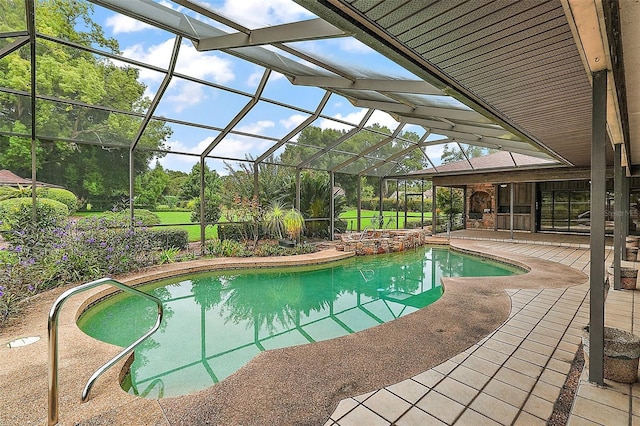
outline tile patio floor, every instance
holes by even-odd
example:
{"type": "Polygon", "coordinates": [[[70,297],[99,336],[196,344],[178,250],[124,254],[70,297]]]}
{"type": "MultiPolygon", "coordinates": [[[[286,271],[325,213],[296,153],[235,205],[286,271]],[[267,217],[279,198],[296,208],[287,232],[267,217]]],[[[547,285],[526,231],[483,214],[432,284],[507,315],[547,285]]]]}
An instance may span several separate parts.
{"type": "MultiPolygon", "coordinates": [[[[431,369],[404,381],[374,392],[342,400],[326,424],[335,426],[364,425],[506,425],[543,425],[547,423],[581,341],[581,328],[589,322],[588,284],[561,289],[510,290],[512,309],[508,320],[494,332],[462,353],[431,369]]],[[[607,381],[607,387],[601,388],[588,382],[584,369],[568,425],[625,425],[640,424],[640,384],[626,385],[607,381]]],[[[452,233],[452,240],[459,238],[484,239],[486,245],[565,264],[589,274],[589,250],[588,237],[544,234],[518,234],[511,241],[509,233],[462,231],[452,233]]],[[[635,303],[636,291],[610,291],[605,308],[605,324],[633,332],[635,322],[640,316],[635,303]]],[[[607,265],[611,262],[612,251],[607,247],[607,265]]]]}

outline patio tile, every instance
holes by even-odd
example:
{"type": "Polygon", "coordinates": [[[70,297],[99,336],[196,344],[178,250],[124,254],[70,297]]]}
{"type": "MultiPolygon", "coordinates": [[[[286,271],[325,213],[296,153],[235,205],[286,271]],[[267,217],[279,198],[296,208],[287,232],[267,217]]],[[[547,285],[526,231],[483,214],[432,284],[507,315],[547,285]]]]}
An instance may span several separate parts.
{"type": "Polygon", "coordinates": [[[425,395],[430,389],[417,381],[410,379],[400,382],[387,387],[386,389],[392,392],[396,395],[402,398],[410,403],[414,403],[425,395]]]}
{"type": "Polygon", "coordinates": [[[359,404],[357,407],[348,413],[337,422],[336,423],[341,426],[359,426],[363,425],[374,426],[389,426],[391,423],[386,420],[367,408],[359,404]]]}
{"type": "Polygon", "coordinates": [[[448,360],[432,368],[434,370],[441,373],[445,375],[450,373],[453,369],[457,367],[458,364],[452,361],[448,360]]]}
{"type": "Polygon", "coordinates": [[[563,386],[566,380],[566,375],[549,369],[543,371],[540,377],[540,381],[548,383],[552,385],[559,386],[563,386]]]}
{"type": "Polygon", "coordinates": [[[513,424],[513,426],[543,426],[547,425],[547,421],[539,418],[529,413],[521,412],[516,420],[513,424]]]}
{"type": "Polygon", "coordinates": [[[493,375],[501,366],[497,364],[471,354],[461,365],[469,368],[477,372],[487,375],[493,375]]]}
{"type": "Polygon", "coordinates": [[[500,330],[499,330],[494,333],[493,338],[499,341],[511,344],[516,346],[520,344],[524,339],[521,337],[506,333],[500,330]]]}
{"type": "MultiPolygon", "coordinates": [[[[482,345],[485,348],[491,349],[506,355],[510,355],[517,349],[517,345],[512,344],[500,341],[496,339],[490,339],[482,345]]],[[[525,341],[523,344],[527,342],[525,341]]]]}
{"type": "Polygon", "coordinates": [[[578,396],[575,401],[572,412],[572,421],[574,416],[577,416],[602,425],[618,425],[628,424],[629,418],[629,413],[626,411],[619,410],[604,404],[578,396]]]}
{"type": "Polygon", "coordinates": [[[515,407],[494,397],[484,393],[480,393],[470,406],[473,410],[503,424],[511,424],[517,415],[519,410],[515,407]]]}
{"type": "Polygon", "coordinates": [[[413,377],[413,379],[427,387],[431,388],[442,379],[445,375],[437,371],[430,369],[413,377]]]}
{"type": "Polygon", "coordinates": [[[368,398],[376,392],[374,391],[359,395],[353,397],[356,401],[361,402],[365,401],[368,398]]]}
{"type": "Polygon", "coordinates": [[[569,372],[571,368],[572,362],[573,361],[569,362],[562,360],[551,358],[553,359],[550,359],[546,367],[546,368],[560,373],[565,375],[569,372]]]}
{"type": "Polygon", "coordinates": [[[478,393],[478,390],[464,384],[449,377],[448,376],[434,387],[434,390],[464,405],[468,405],[478,393]]]}
{"type": "Polygon", "coordinates": [[[548,420],[552,413],[554,407],[554,403],[541,398],[534,395],[530,395],[523,408],[523,411],[532,414],[537,417],[548,420]]]}
{"type": "Polygon", "coordinates": [[[358,402],[351,398],[341,400],[338,405],[330,417],[334,420],[338,420],[346,414],[355,408],[358,404],[358,402]]]}
{"type": "Polygon", "coordinates": [[[464,425],[485,426],[489,426],[500,425],[500,423],[493,420],[471,409],[466,409],[460,417],[456,423],[457,424],[464,425]]]}
{"type": "Polygon", "coordinates": [[[420,426],[424,425],[443,426],[447,424],[430,415],[417,407],[413,407],[399,419],[394,424],[398,426],[420,426]]]}
{"type": "Polygon", "coordinates": [[[446,423],[452,424],[455,420],[465,408],[463,405],[434,391],[432,391],[419,401],[416,406],[446,423]]]}
{"type": "Polygon", "coordinates": [[[543,370],[543,367],[533,363],[513,357],[511,357],[505,362],[504,366],[513,370],[519,372],[528,376],[536,378],[540,375],[543,370]]]}
{"type": "Polygon", "coordinates": [[[511,385],[498,380],[491,380],[483,390],[483,392],[511,405],[518,408],[522,406],[527,398],[528,393],[511,385]]]}
{"type": "Polygon", "coordinates": [[[554,351],[556,345],[551,346],[544,344],[538,343],[527,339],[521,344],[520,348],[526,349],[546,356],[550,357],[554,351]]]}
{"type": "Polygon", "coordinates": [[[390,422],[394,422],[398,418],[412,406],[409,403],[392,393],[384,389],[382,389],[366,400],[363,404],[370,409],[390,422]]]}
{"type": "Polygon", "coordinates": [[[583,398],[601,403],[620,410],[628,410],[630,402],[630,395],[606,389],[599,388],[593,385],[589,386],[580,386],[579,392],[579,396],[583,398]]]}
{"type": "MultiPolygon", "coordinates": [[[[474,353],[473,355],[499,365],[505,362],[509,357],[509,355],[486,346],[480,346],[474,353]]],[[[490,342],[485,342],[485,345],[489,343],[490,342]]]]}
{"type": "Polygon", "coordinates": [[[548,346],[555,346],[559,343],[557,339],[543,334],[538,332],[532,332],[527,338],[528,341],[536,342],[542,344],[544,344],[548,346]]]}
{"type": "Polygon", "coordinates": [[[490,380],[490,377],[486,375],[461,365],[448,376],[454,379],[478,390],[482,389],[486,383],[490,380]]]}
{"type": "Polygon", "coordinates": [[[502,368],[496,373],[495,378],[505,383],[510,384],[528,393],[534,386],[536,382],[535,378],[531,377],[515,371],[508,368],[502,368]]]}
{"type": "Polygon", "coordinates": [[[559,395],[562,388],[561,386],[555,386],[544,382],[538,381],[532,391],[531,394],[539,397],[543,399],[552,403],[555,403],[559,395]]]}
{"type": "Polygon", "coordinates": [[[550,358],[550,355],[545,355],[522,348],[520,348],[514,352],[513,356],[519,359],[530,362],[536,364],[540,366],[545,366],[550,358]]]}

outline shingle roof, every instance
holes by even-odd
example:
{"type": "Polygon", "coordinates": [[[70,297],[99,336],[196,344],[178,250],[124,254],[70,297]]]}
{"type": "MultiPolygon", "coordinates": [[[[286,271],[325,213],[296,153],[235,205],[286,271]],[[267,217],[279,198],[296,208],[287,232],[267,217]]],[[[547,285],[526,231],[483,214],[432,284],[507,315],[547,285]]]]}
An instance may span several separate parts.
{"type": "MultiPolygon", "coordinates": [[[[6,170],[0,170],[0,186],[16,186],[21,185],[28,186],[33,184],[32,180],[30,179],[23,178],[17,175],[10,171],[5,169],[6,170]]],[[[54,187],[58,187],[60,186],[47,183],[37,181],[37,185],[41,186],[54,187]]]]}
{"type": "Polygon", "coordinates": [[[468,160],[457,161],[436,166],[436,168],[430,168],[414,172],[413,174],[425,175],[426,174],[434,174],[434,175],[454,172],[467,171],[475,171],[485,169],[505,169],[528,166],[554,164],[553,161],[505,151],[500,151],[478,157],[473,157],[468,160]]]}

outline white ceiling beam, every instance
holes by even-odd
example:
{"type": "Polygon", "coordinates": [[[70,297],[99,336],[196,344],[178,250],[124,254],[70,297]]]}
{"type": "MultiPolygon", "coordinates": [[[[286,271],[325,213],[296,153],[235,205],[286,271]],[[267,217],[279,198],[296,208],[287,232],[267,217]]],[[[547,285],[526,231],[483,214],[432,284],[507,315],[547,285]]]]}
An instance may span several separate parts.
{"type": "Polygon", "coordinates": [[[479,122],[490,123],[484,116],[472,110],[463,110],[447,108],[441,108],[422,106],[412,107],[401,103],[393,102],[363,100],[350,98],[351,103],[355,106],[366,108],[374,108],[380,110],[402,114],[408,114],[416,117],[421,116],[439,117],[454,120],[472,121],[479,122]]]}
{"type": "Polygon", "coordinates": [[[348,36],[344,31],[340,30],[323,20],[318,18],[309,20],[290,23],[268,27],[251,30],[247,33],[239,32],[221,36],[211,37],[202,39],[195,44],[197,51],[205,51],[271,44],[304,41],[340,37],[348,36]]]}
{"type": "Polygon", "coordinates": [[[497,126],[492,126],[492,127],[481,125],[475,126],[467,124],[457,124],[453,125],[437,120],[431,120],[402,115],[393,115],[396,120],[418,125],[431,129],[435,134],[443,134],[443,131],[449,131],[458,132],[462,134],[466,134],[470,137],[473,135],[478,135],[484,137],[491,137],[500,138],[513,137],[514,135],[508,131],[497,126]]]}
{"type": "Polygon", "coordinates": [[[328,89],[341,89],[364,90],[384,92],[391,92],[421,94],[432,95],[444,95],[440,90],[423,81],[417,80],[397,80],[375,79],[352,79],[338,77],[326,76],[295,76],[289,78],[292,84],[297,85],[322,87],[328,89]]]}

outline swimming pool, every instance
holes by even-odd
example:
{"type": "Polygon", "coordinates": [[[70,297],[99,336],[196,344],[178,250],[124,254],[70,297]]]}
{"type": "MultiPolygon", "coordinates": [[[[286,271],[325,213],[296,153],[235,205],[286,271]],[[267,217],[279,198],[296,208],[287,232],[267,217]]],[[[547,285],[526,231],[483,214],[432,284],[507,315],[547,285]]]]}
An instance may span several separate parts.
{"type": "MultiPolygon", "coordinates": [[[[321,266],[289,268],[222,271],[180,277],[153,283],[139,288],[164,300],[165,316],[160,329],[136,349],[130,373],[123,386],[130,393],[151,398],[157,398],[184,395],[214,385],[240,368],[262,351],[334,338],[369,328],[413,312],[434,302],[443,294],[440,278],[447,276],[497,276],[523,273],[518,268],[436,247],[424,247],[413,251],[369,257],[357,257],[321,266]]],[[[100,340],[125,347],[154,324],[157,308],[145,300],[122,294],[110,298],[92,307],[79,318],[78,325],[86,333],[100,340]]]]}

